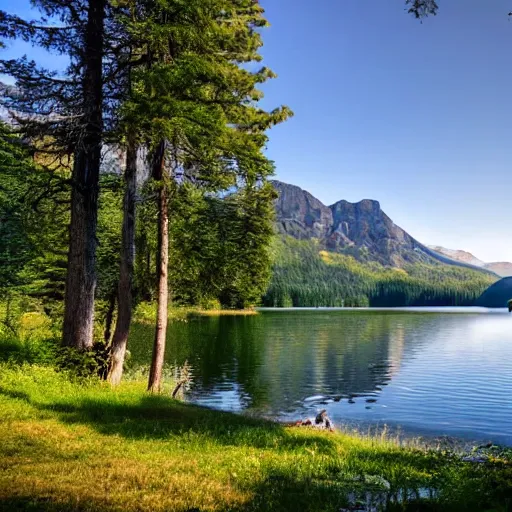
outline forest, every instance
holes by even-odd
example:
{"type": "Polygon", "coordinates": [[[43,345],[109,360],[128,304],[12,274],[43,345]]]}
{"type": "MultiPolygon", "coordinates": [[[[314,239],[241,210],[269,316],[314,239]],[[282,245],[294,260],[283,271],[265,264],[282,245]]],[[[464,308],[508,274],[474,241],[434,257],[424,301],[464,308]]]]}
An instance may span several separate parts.
{"type": "Polygon", "coordinates": [[[21,40],[67,58],[66,70],[51,70],[25,57],[0,60],[0,72],[14,80],[14,85],[2,85],[1,104],[7,120],[1,126],[1,168],[0,225],[1,235],[0,288],[6,299],[6,324],[13,323],[9,316],[14,295],[34,301],[62,327],[62,347],[89,352],[98,341],[98,323],[103,324],[103,351],[108,354],[107,380],[116,385],[120,382],[134,307],[139,300],[154,301],[156,310],[154,349],[148,388],[154,392],[160,389],[169,301],[240,308],[256,303],[264,292],[270,269],[268,246],[272,232],[273,191],[267,180],[275,168],[264,152],[268,129],[293,115],[287,106],[267,111],[258,104],[263,96],[259,86],[276,75],[261,63],[261,30],[268,25],[262,6],[251,0],[164,1],[48,0],[35,3],[41,18],[33,20],[1,11],[0,34],[4,41],[21,40]]]}
{"type": "Polygon", "coordinates": [[[376,262],[360,262],[350,255],[327,252],[314,240],[297,240],[290,237],[283,237],[275,242],[273,249],[274,263],[271,283],[263,299],[264,305],[270,307],[392,307],[415,306],[470,306],[498,278],[486,273],[444,264],[434,265],[416,263],[406,265],[402,268],[385,267],[376,262]]]}
{"type": "MultiPolygon", "coordinates": [[[[273,234],[272,188],[260,187],[250,194],[241,188],[222,197],[208,193],[196,185],[187,182],[175,188],[169,199],[170,223],[170,260],[174,263],[169,268],[170,301],[180,305],[194,305],[205,308],[243,308],[259,303],[268,283],[271,259],[269,243],[273,234]]],[[[0,254],[1,286],[8,296],[24,295],[29,299],[39,300],[48,314],[58,316],[65,292],[68,238],[70,188],[59,173],[45,173],[34,162],[11,129],[5,124],[0,126],[3,182],[0,199],[2,248],[0,254]]],[[[102,314],[114,315],[117,301],[121,244],[120,227],[123,216],[123,176],[119,172],[103,172],[100,177],[101,194],[98,209],[98,240],[97,261],[98,285],[96,291],[96,304],[102,314]]],[[[134,232],[135,252],[132,289],[134,305],[142,301],[150,302],[156,299],[157,275],[156,259],[157,233],[155,221],[157,214],[151,183],[147,181],[138,190],[137,219],[134,232]]]]}

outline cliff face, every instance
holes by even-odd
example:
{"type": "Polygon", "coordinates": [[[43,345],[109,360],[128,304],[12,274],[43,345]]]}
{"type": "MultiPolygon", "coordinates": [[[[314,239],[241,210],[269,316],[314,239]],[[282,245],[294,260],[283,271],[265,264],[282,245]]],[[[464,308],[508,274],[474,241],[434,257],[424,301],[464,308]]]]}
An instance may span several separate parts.
{"type": "Polygon", "coordinates": [[[276,202],[276,208],[278,228],[280,233],[289,235],[298,239],[304,239],[317,238],[322,239],[328,236],[333,224],[333,218],[331,209],[323,204],[309,193],[296,186],[287,184],[277,181],[273,181],[272,183],[279,196],[276,202]]]}
{"type": "Polygon", "coordinates": [[[372,200],[363,200],[354,204],[343,200],[327,207],[308,192],[296,186],[276,181],[272,182],[279,196],[276,202],[277,228],[280,233],[299,239],[317,238],[326,249],[336,252],[348,252],[360,259],[364,259],[395,267],[400,267],[407,263],[422,262],[434,264],[441,263],[473,268],[478,268],[462,263],[456,262],[432,250],[420,243],[398,226],[382,211],[379,202],[372,200]]]}
{"type": "Polygon", "coordinates": [[[373,259],[383,264],[399,267],[405,262],[428,261],[432,258],[422,250],[422,246],[389,218],[381,209],[379,202],[372,200],[363,200],[357,203],[351,203],[342,200],[329,207],[333,213],[333,225],[329,236],[326,241],[326,245],[330,250],[339,251],[349,247],[361,249],[373,259]]]}

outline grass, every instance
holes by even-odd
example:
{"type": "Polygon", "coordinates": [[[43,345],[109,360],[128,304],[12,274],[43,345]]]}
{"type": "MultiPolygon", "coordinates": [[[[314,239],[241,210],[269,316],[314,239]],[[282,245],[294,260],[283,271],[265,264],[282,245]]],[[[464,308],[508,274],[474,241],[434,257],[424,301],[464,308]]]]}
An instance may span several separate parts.
{"type": "Polygon", "coordinates": [[[253,316],[259,314],[257,310],[253,309],[222,309],[204,310],[200,309],[198,310],[194,310],[189,313],[189,316],[253,316]]]}
{"type": "MultiPolygon", "coordinates": [[[[176,306],[171,306],[168,310],[169,321],[186,321],[190,318],[200,316],[250,316],[259,314],[256,310],[251,308],[238,310],[230,309],[219,309],[221,308],[205,309],[196,307],[176,306]]],[[[154,303],[142,302],[137,307],[134,316],[134,321],[139,323],[148,324],[153,324],[156,320],[156,306],[154,303]]]]}
{"type": "Polygon", "coordinates": [[[387,504],[389,510],[510,510],[512,467],[509,460],[499,457],[484,464],[465,463],[452,454],[410,447],[400,447],[396,441],[319,432],[290,427],[196,407],[172,400],[167,396],[154,396],[146,394],[144,383],[128,382],[115,390],[96,380],[74,381],[51,367],[0,363],[0,510],[63,511],[128,511],[267,510],[338,511],[358,499],[365,500],[370,496],[387,504]],[[429,493],[436,497],[427,499],[429,493]]]}

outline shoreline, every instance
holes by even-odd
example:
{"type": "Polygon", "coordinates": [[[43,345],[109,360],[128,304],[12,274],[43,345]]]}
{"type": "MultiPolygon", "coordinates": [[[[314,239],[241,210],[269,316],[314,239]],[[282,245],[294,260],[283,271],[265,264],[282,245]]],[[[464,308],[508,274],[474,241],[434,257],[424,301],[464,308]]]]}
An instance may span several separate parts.
{"type": "Polygon", "coordinates": [[[188,313],[190,317],[196,316],[203,317],[228,316],[257,316],[260,312],[256,309],[235,309],[231,310],[217,309],[209,310],[200,309],[196,310],[193,310],[188,313]]]}
{"type": "MultiPolygon", "coordinates": [[[[234,316],[255,316],[260,313],[256,308],[238,309],[203,309],[198,307],[182,306],[170,306],[168,309],[168,322],[179,321],[186,321],[192,318],[207,317],[234,316]]],[[[134,312],[133,319],[133,323],[151,324],[156,321],[156,303],[143,302],[138,305],[134,312]]]]}
{"type": "Polygon", "coordinates": [[[320,306],[318,307],[257,307],[255,311],[262,312],[316,312],[394,312],[413,313],[434,314],[438,313],[449,314],[499,314],[510,313],[506,307],[500,308],[487,308],[476,306],[434,306],[388,307],[326,307],[320,306]]]}
{"type": "Polygon", "coordinates": [[[490,438],[479,438],[454,434],[446,434],[409,428],[402,425],[395,425],[383,423],[362,421],[332,422],[332,431],[327,429],[314,425],[314,414],[304,416],[294,419],[248,412],[244,410],[238,411],[229,411],[207,405],[184,400],[190,405],[221,413],[226,413],[272,423],[288,428],[296,428],[308,430],[312,433],[323,432],[337,433],[351,437],[376,441],[380,440],[394,443],[403,448],[417,448],[427,450],[445,450],[461,455],[468,455],[477,449],[491,448],[512,452],[512,445],[495,441],[490,438]],[[300,424],[309,419],[312,423],[310,425],[300,424]]]}

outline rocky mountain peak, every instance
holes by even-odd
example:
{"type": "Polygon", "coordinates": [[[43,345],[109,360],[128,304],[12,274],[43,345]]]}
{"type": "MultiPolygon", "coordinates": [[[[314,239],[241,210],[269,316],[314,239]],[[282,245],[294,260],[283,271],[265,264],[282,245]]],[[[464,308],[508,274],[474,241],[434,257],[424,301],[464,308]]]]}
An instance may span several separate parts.
{"type": "Polygon", "coordinates": [[[357,258],[378,262],[384,265],[401,268],[405,263],[421,262],[436,264],[442,263],[477,268],[467,264],[458,262],[428,248],[416,240],[391,220],[382,209],[378,201],[367,199],[354,203],[342,199],[330,206],[325,205],[308,192],[296,186],[277,181],[272,182],[278,194],[276,202],[277,228],[279,233],[299,239],[318,239],[325,248],[332,251],[351,254],[357,258]]]}
{"type": "Polygon", "coordinates": [[[351,203],[345,200],[341,200],[328,207],[332,210],[350,208],[355,208],[361,211],[376,212],[380,210],[380,204],[378,201],[370,199],[364,199],[355,203],[351,203]]]}
{"type": "Polygon", "coordinates": [[[271,181],[278,194],[278,198],[276,201],[276,211],[279,231],[299,239],[320,238],[326,237],[333,222],[333,218],[331,210],[308,192],[303,190],[299,187],[293,185],[289,185],[278,181],[271,181]]]}

